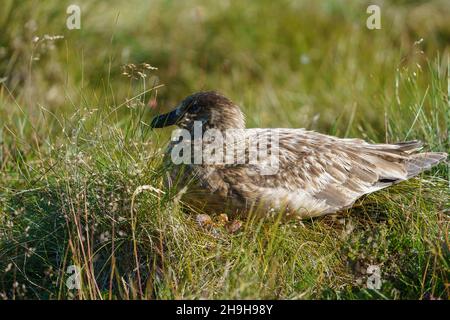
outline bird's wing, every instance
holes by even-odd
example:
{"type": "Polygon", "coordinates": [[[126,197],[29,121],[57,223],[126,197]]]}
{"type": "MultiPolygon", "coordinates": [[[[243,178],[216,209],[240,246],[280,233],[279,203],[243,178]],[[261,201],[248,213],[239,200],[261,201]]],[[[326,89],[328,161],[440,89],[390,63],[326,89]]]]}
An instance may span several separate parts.
{"type": "Polygon", "coordinates": [[[224,170],[232,170],[223,176],[234,181],[227,181],[243,199],[251,199],[255,202],[263,203],[275,208],[286,207],[293,211],[299,211],[302,216],[315,216],[338,211],[350,206],[360,197],[406,179],[441,161],[447,155],[442,153],[430,153],[412,154],[421,147],[421,142],[415,141],[393,144],[371,144],[359,139],[342,139],[301,129],[255,129],[247,131],[246,137],[253,141],[270,141],[269,145],[273,148],[278,140],[278,162],[271,166],[276,169],[268,173],[267,164],[277,152],[266,157],[262,156],[256,163],[230,167],[224,170]]]}

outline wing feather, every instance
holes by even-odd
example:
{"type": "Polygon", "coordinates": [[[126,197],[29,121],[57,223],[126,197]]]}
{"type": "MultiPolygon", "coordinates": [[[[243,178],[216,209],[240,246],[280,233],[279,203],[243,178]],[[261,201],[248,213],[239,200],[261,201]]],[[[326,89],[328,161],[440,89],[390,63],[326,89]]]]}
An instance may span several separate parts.
{"type": "Polygon", "coordinates": [[[258,129],[255,138],[276,134],[279,140],[279,167],[277,172],[271,176],[257,174],[261,169],[257,165],[233,167],[243,179],[239,181],[233,181],[235,192],[243,194],[243,198],[252,199],[260,203],[267,203],[270,207],[285,206],[293,211],[300,212],[300,216],[315,216],[338,211],[350,206],[359,198],[364,195],[381,189],[410,177],[410,173],[416,174],[426,168],[442,159],[442,155],[424,158],[417,157],[411,160],[411,153],[419,149],[423,145],[418,141],[413,141],[395,144],[371,144],[359,139],[341,139],[301,129],[258,129]],[[245,184],[245,191],[239,186],[245,184]]]}

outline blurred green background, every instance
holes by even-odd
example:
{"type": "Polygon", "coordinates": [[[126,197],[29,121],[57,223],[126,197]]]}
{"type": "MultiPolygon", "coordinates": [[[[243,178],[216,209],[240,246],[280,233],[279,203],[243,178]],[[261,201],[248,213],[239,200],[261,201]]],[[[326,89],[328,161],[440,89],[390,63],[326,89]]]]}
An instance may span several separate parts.
{"type": "MultiPolygon", "coordinates": [[[[80,92],[101,97],[112,92],[117,102],[122,102],[129,94],[129,84],[121,74],[121,66],[130,63],[149,63],[159,69],[147,80],[151,85],[156,82],[166,85],[158,91],[158,107],[169,108],[185,96],[196,91],[214,89],[222,92],[244,108],[250,126],[276,126],[309,127],[326,130],[336,125],[343,135],[350,121],[357,124],[352,130],[380,132],[385,132],[383,112],[395,97],[397,74],[406,70],[417,73],[422,85],[427,86],[427,64],[440,56],[440,72],[445,72],[450,42],[450,3],[446,1],[260,1],[253,3],[238,1],[122,1],[76,1],[81,9],[81,30],[66,29],[66,8],[73,2],[63,1],[14,1],[4,0],[2,6],[0,21],[0,74],[16,98],[25,99],[32,110],[39,103],[58,113],[72,108],[67,105],[67,96],[76,105],[80,100],[80,92]],[[381,7],[382,30],[366,29],[367,7],[374,2],[381,7]],[[46,36],[62,35],[65,39],[33,43],[33,38],[46,36]]],[[[410,101],[401,101],[405,107],[410,101]]]]}

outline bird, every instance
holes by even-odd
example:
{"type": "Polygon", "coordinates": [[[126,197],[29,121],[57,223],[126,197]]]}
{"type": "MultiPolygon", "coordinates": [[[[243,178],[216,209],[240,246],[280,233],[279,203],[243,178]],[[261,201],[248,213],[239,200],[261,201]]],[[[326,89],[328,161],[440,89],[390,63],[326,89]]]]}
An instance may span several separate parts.
{"type": "Polygon", "coordinates": [[[167,187],[176,187],[183,202],[196,209],[211,213],[227,212],[241,216],[255,212],[266,217],[281,212],[284,217],[300,219],[312,218],[335,213],[351,208],[359,198],[416,176],[445,160],[448,154],[444,152],[420,152],[423,144],[418,140],[395,143],[371,143],[355,138],[340,138],[301,128],[246,128],[244,115],[239,106],[217,91],[202,91],[187,96],[170,112],[152,118],[151,127],[155,129],[175,125],[183,134],[173,137],[166,150],[164,163],[169,167],[165,183],[167,187]],[[275,151],[258,158],[259,161],[250,162],[251,146],[272,146],[275,151]],[[222,161],[196,160],[194,150],[199,143],[203,143],[202,156],[207,151],[218,159],[222,157],[222,161]],[[233,144],[227,145],[220,152],[210,146],[217,146],[220,135],[235,138],[233,144]],[[232,154],[230,161],[223,161],[223,156],[228,149],[244,155],[244,161],[236,161],[238,156],[232,154]],[[275,154],[276,170],[267,170],[275,154]],[[208,131],[216,134],[215,139],[205,139],[208,131]]]}

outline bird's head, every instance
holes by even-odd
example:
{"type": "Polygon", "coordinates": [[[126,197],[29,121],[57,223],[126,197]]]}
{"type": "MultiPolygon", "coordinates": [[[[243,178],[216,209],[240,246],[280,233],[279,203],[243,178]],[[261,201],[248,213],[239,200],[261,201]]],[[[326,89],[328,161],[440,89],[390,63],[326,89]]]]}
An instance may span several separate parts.
{"type": "Polygon", "coordinates": [[[195,93],[187,97],[176,106],[171,112],[157,116],[152,121],[151,128],[160,128],[172,125],[176,125],[182,128],[192,130],[195,121],[201,122],[203,129],[209,129],[213,128],[218,130],[235,129],[241,129],[245,128],[245,124],[244,117],[239,107],[226,97],[213,91],[195,93]]]}

